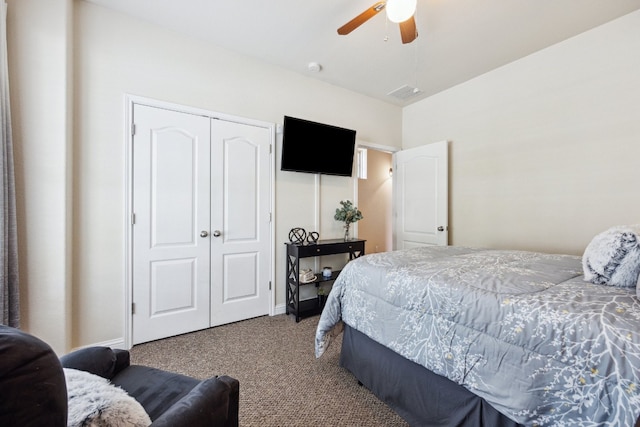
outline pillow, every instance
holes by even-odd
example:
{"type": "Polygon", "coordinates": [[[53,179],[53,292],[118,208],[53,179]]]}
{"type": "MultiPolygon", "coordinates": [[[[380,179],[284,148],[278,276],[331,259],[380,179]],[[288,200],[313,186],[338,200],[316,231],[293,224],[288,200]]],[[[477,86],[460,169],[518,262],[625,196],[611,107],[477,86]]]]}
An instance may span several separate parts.
{"type": "Polygon", "coordinates": [[[636,287],[640,273],[640,226],[621,226],[613,227],[595,236],[584,252],[582,260],[584,275],[584,279],[590,283],[621,287],[636,287]]]}
{"type": "Polygon", "coordinates": [[[111,384],[108,380],[88,372],[68,368],[64,368],[67,387],[68,403],[68,416],[67,427],[91,426],[98,427],[148,427],[152,422],[144,409],[134,398],[130,396],[122,389],[111,384]]]}
{"type": "Polygon", "coordinates": [[[100,347],[96,346],[80,349],[60,357],[63,368],[69,368],[91,373],[107,379],[111,379],[115,375],[117,366],[117,359],[116,354],[110,347],[100,347]]]}

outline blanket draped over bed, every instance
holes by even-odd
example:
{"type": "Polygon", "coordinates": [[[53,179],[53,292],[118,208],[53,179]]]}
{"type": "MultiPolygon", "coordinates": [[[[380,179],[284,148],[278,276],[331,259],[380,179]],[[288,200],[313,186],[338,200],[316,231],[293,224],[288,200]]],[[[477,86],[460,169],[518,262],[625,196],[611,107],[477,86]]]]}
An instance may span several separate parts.
{"type": "Polygon", "coordinates": [[[450,247],[426,247],[368,255],[349,262],[334,284],[318,325],[316,337],[316,356],[320,357],[343,322],[403,356],[463,386],[484,399],[509,418],[526,425],[541,426],[632,426],[640,413],[640,304],[634,288],[622,288],[593,284],[583,281],[580,257],[517,251],[488,250],[450,247]]]}

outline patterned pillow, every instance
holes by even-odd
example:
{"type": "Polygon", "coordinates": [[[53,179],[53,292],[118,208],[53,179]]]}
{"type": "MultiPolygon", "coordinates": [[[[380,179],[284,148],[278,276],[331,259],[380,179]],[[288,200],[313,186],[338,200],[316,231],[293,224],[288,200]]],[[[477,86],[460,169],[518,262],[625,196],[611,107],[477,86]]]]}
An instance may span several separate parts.
{"type": "Polygon", "coordinates": [[[583,255],[582,261],[585,280],[595,284],[623,287],[635,287],[638,281],[640,273],[640,226],[621,226],[613,227],[595,236],[586,249],[583,255]]]}
{"type": "Polygon", "coordinates": [[[140,403],[130,396],[122,389],[111,384],[108,380],[88,372],[68,368],[64,368],[68,397],[68,427],[99,426],[124,427],[146,427],[151,424],[151,420],[140,403]]]}

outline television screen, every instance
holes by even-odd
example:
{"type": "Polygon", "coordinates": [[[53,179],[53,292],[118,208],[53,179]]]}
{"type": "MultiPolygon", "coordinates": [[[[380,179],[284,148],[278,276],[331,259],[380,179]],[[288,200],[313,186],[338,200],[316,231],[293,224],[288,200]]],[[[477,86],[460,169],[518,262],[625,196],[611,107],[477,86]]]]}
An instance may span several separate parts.
{"type": "Polygon", "coordinates": [[[281,164],[281,170],[290,171],[325,174],[343,176],[351,176],[354,156],[356,131],[301,119],[285,116],[283,130],[283,140],[281,164]]]}

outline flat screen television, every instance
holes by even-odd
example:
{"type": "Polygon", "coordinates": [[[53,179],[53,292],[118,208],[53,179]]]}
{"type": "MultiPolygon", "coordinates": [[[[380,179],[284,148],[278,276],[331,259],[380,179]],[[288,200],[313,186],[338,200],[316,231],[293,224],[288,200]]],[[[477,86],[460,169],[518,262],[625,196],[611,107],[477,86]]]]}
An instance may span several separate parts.
{"type": "Polygon", "coordinates": [[[356,131],[292,117],[284,116],[283,139],[281,165],[281,170],[344,176],[352,176],[356,131]]]}

